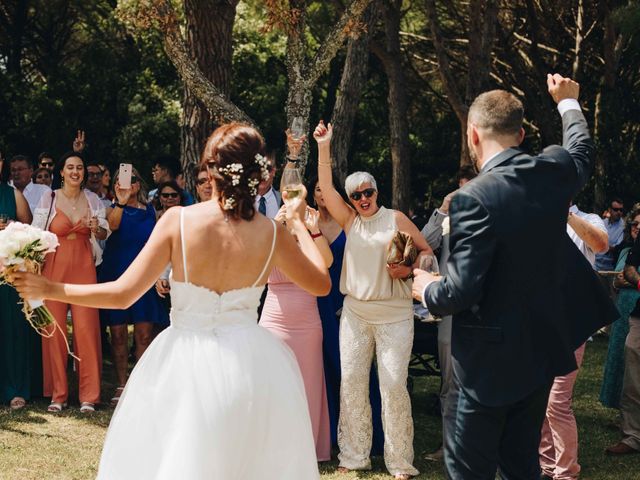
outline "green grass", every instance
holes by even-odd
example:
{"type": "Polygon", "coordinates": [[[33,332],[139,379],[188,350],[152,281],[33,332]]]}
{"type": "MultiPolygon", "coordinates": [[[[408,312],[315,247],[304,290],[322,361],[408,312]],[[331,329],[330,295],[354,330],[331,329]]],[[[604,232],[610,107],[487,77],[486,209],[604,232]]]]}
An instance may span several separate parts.
{"type": "MultiPolygon", "coordinates": [[[[103,440],[112,412],[112,408],[102,407],[93,415],[80,415],[77,403],[58,416],[44,413],[47,404],[46,400],[37,400],[21,411],[13,412],[6,408],[0,409],[0,480],[57,479],[90,479],[95,477],[103,440]]],[[[597,399],[607,346],[605,337],[596,337],[595,341],[588,343],[583,367],[579,375],[575,391],[574,408],[578,422],[580,442],[580,459],[583,479],[622,480],[640,478],[640,456],[608,457],[602,452],[605,447],[618,440],[620,434],[609,426],[616,418],[616,412],[601,406],[597,399]]],[[[418,479],[443,479],[442,465],[424,459],[425,454],[435,449],[440,441],[440,418],[433,414],[433,402],[439,383],[436,378],[416,378],[412,399],[415,428],[416,467],[422,472],[418,479]]],[[[321,464],[322,480],[389,479],[381,458],[374,458],[372,472],[352,472],[346,475],[336,474],[337,461],[321,464]]],[[[113,370],[108,361],[105,365],[105,384],[103,399],[106,405],[113,392],[113,370]]],[[[74,389],[71,398],[78,397],[74,389]]]]}

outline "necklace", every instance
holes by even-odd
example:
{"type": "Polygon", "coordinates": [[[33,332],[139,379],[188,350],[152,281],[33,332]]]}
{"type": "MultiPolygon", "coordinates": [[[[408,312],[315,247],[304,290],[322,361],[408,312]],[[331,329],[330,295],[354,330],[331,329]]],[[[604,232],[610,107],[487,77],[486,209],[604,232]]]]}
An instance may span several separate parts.
{"type": "Polygon", "coordinates": [[[65,192],[62,188],[60,191],[67,200],[69,204],[73,211],[76,211],[80,200],[81,195],[79,193],[75,198],[75,200],[72,204],[71,199],[65,192]]]}

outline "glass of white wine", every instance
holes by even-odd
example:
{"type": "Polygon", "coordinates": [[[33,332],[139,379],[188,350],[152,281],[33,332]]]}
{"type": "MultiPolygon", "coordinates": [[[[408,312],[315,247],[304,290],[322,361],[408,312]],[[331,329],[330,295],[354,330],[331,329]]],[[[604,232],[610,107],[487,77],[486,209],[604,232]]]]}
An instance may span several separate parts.
{"type": "Polygon", "coordinates": [[[292,200],[299,197],[303,192],[304,188],[303,187],[302,178],[300,172],[297,168],[287,168],[282,171],[281,188],[282,192],[287,192],[287,200],[292,200]]]}

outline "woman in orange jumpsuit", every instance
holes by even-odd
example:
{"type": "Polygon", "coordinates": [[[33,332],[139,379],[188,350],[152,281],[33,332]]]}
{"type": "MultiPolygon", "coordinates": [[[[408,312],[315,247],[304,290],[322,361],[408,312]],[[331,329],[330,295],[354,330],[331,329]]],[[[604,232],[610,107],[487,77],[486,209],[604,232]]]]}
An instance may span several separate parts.
{"type": "MultiPolygon", "coordinates": [[[[62,157],[57,166],[57,178],[61,179],[63,186],[44,196],[34,214],[33,224],[56,234],[60,244],[56,251],[46,258],[43,275],[52,280],[85,284],[96,283],[95,263],[99,263],[100,249],[91,247],[95,240],[104,240],[108,234],[108,225],[105,218],[105,209],[96,194],[82,188],[86,177],[85,162],[80,153],[70,152],[62,157]]],[[[73,338],[74,352],[80,359],[78,365],[80,412],[93,412],[95,404],[99,403],[102,359],[98,310],[54,301],[46,301],[47,305],[64,335],[56,331],[51,338],[43,338],[43,384],[44,396],[51,396],[51,403],[48,408],[48,412],[57,413],[67,406],[68,396],[66,318],[70,308],[73,324],[73,338]]]]}

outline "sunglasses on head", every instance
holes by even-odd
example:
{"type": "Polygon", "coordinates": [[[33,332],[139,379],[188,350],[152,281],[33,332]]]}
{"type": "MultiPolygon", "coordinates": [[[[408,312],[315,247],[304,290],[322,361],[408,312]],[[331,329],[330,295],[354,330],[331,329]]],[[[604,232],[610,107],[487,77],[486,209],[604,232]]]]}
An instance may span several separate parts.
{"type": "Polygon", "coordinates": [[[373,188],[368,188],[361,191],[355,191],[350,194],[350,198],[354,200],[354,201],[358,201],[362,198],[363,194],[365,198],[371,198],[374,194],[377,191],[373,188]]]}
{"type": "Polygon", "coordinates": [[[54,163],[52,162],[42,162],[39,164],[43,167],[50,167],[54,165],[54,163]]]}
{"type": "Polygon", "coordinates": [[[162,193],[160,194],[162,198],[177,198],[179,197],[179,193],[173,192],[169,193],[162,193]]]}
{"type": "Polygon", "coordinates": [[[207,178],[199,178],[201,179],[197,179],[197,185],[201,186],[207,183],[209,183],[209,179],[207,178]]]}

